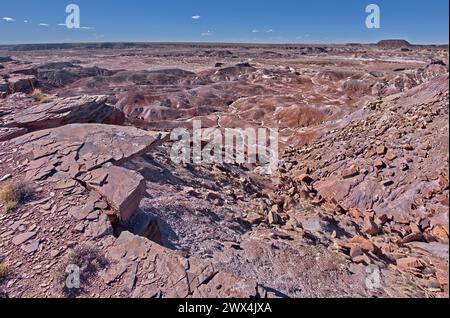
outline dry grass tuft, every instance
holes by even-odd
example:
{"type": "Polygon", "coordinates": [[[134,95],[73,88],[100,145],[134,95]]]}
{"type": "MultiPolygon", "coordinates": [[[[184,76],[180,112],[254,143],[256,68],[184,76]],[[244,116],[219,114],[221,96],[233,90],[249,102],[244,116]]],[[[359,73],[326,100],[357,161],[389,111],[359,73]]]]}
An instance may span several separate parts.
{"type": "Polygon", "coordinates": [[[25,182],[18,182],[7,185],[0,189],[0,200],[3,201],[5,208],[7,212],[14,210],[20,205],[33,198],[35,194],[35,190],[29,183],[25,182]]]}
{"type": "Polygon", "coordinates": [[[57,269],[56,278],[60,285],[62,286],[63,292],[66,297],[75,297],[83,292],[84,288],[85,287],[89,286],[91,278],[95,277],[100,269],[106,268],[110,263],[102,253],[100,249],[91,245],[80,245],[70,252],[57,269]],[[68,267],[74,265],[79,268],[79,273],[80,289],[71,289],[67,288],[66,283],[69,274],[67,271],[68,267]]]}
{"type": "Polygon", "coordinates": [[[50,102],[49,101],[49,98],[42,92],[43,91],[37,88],[34,88],[32,91],[31,96],[33,97],[34,101],[41,104],[50,102]]]}
{"type": "Polygon", "coordinates": [[[0,282],[7,278],[7,277],[9,273],[9,267],[6,261],[2,261],[1,263],[0,261],[0,282]]]}

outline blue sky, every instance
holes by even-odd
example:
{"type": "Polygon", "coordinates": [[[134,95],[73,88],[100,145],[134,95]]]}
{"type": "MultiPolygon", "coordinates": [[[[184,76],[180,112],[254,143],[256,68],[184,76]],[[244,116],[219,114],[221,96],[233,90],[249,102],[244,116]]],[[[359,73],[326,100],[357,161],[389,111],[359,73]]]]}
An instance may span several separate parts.
{"type": "Polygon", "coordinates": [[[448,43],[449,31],[449,0],[264,0],[76,0],[69,1],[61,0],[0,0],[0,44],[27,43],[137,41],[214,42],[296,43],[344,43],[353,42],[370,43],[387,38],[402,38],[414,43],[448,43]],[[67,15],[64,8],[71,3],[78,4],[81,10],[81,29],[70,29],[57,25],[64,23],[67,15]],[[365,24],[366,14],[365,7],[371,3],[379,4],[381,11],[381,29],[366,29],[365,24]]]}

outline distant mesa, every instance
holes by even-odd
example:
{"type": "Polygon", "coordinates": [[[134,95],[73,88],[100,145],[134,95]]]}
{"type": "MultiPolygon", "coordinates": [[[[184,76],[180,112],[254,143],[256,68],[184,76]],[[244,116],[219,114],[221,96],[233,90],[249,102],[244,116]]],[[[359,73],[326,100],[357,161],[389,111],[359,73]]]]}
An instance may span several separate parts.
{"type": "Polygon", "coordinates": [[[404,47],[413,46],[408,41],[399,39],[389,39],[387,40],[382,40],[377,43],[377,46],[388,47],[392,48],[393,47],[404,47]]]}

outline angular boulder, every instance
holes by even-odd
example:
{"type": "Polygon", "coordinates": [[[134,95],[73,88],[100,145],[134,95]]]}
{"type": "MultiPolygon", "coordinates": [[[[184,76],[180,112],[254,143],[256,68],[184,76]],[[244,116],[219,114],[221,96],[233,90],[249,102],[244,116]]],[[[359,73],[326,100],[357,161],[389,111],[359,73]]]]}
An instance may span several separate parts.
{"type": "Polygon", "coordinates": [[[143,177],[136,172],[121,167],[110,165],[109,166],[100,168],[83,175],[84,179],[87,179],[86,184],[89,189],[94,190],[113,208],[119,213],[121,220],[126,221],[130,218],[138,207],[145,194],[146,185],[143,177]]]}
{"type": "Polygon", "coordinates": [[[8,79],[8,83],[9,87],[11,93],[15,93],[20,92],[26,93],[31,92],[31,91],[34,86],[36,82],[36,78],[34,76],[30,75],[14,75],[8,79]]]}

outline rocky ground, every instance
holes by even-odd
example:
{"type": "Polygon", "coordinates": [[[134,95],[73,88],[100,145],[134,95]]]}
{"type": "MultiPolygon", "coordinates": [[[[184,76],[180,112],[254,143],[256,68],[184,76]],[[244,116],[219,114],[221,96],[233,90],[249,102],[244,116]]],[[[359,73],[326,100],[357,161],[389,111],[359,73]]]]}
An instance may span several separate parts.
{"type": "Polygon", "coordinates": [[[449,128],[448,79],[448,47],[383,42],[379,45],[317,46],[138,45],[129,47],[54,47],[9,47],[0,52],[0,190],[20,183],[28,194],[16,205],[0,200],[0,294],[16,297],[448,297],[449,128]],[[174,164],[169,157],[172,143],[167,136],[173,128],[192,127],[192,120],[201,120],[204,127],[224,128],[273,127],[280,128],[280,164],[276,174],[267,177],[257,165],[201,164],[174,164]],[[80,289],[65,288],[66,269],[71,263],[81,268],[80,289]]]}

